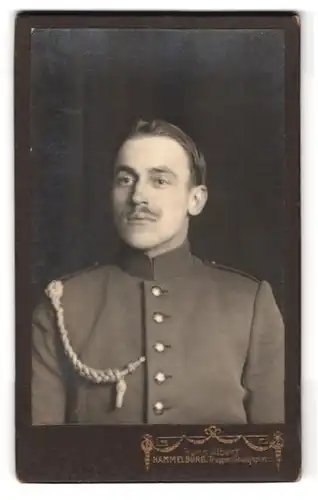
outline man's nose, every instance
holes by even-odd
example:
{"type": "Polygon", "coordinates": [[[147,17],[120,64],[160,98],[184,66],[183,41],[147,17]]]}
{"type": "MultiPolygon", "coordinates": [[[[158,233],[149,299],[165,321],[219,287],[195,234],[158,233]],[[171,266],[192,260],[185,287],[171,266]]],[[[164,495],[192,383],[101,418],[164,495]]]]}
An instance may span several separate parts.
{"type": "Polygon", "coordinates": [[[147,203],[147,198],[145,185],[139,181],[137,181],[134,186],[131,197],[133,203],[137,205],[143,203],[147,203]]]}

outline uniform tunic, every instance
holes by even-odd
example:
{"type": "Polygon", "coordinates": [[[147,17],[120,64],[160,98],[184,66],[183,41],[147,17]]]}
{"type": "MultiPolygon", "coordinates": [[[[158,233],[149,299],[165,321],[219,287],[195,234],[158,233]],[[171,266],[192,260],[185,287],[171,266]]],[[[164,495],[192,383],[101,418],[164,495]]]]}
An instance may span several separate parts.
{"type": "Polygon", "coordinates": [[[94,268],[63,279],[64,289],[62,304],[70,342],[82,362],[95,369],[122,368],[144,355],[147,361],[125,378],[127,386],[122,408],[115,407],[116,383],[98,385],[78,375],[64,352],[54,310],[48,298],[44,299],[35,310],[33,322],[33,339],[32,418],[33,424],[212,424],[276,423],[284,421],[284,330],[282,318],[269,285],[228,269],[206,264],[191,254],[188,242],[181,247],[152,259],[137,251],[126,249],[113,264],[94,268]]]}

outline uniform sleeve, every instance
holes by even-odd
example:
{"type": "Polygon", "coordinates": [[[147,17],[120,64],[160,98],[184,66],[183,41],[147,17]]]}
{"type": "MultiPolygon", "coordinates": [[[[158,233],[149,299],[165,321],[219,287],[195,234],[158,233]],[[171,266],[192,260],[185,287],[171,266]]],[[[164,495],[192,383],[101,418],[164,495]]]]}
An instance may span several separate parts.
{"type": "Polygon", "coordinates": [[[33,316],[32,333],[32,424],[37,425],[48,424],[46,425],[63,424],[65,421],[65,389],[63,381],[63,375],[59,361],[59,346],[54,313],[48,302],[42,302],[36,309],[33,316]]]}
{"type": "Polygon", "coordinates": [[[254,314],[252,324],[249,350],[246,363],[244,384],[247,391],[247,410],[249,423],[277,423],[284,422],[284,366],[285,362],[284,341],[285,334],[283,320],[274,298],[270,285],[266,282],[261,282],[255,299],[254,314]]]}

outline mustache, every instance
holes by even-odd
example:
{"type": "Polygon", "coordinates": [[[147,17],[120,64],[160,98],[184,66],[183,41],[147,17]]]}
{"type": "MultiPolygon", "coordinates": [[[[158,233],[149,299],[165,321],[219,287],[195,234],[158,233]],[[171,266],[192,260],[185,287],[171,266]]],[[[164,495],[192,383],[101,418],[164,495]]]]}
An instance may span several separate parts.
{"type": "Polygon", "coordinates": [[[160,215],[158,212],[151,209],[146,206],[135,206],[125,211],[124,216],[128,218],[126,219],[131,219],[140,217],[144,218],[148,218],[152,220],[156,220],[158,219],[160,215]]]}

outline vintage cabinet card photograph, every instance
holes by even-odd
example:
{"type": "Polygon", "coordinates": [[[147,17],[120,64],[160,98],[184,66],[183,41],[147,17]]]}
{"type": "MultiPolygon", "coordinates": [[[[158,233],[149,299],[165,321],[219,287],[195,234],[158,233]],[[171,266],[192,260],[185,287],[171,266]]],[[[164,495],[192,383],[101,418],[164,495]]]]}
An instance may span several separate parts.
{"type": "Polygon", "coordinates": [[[296,481],[301,474],[300,373],[299,59],[300,17],[295,13],[260,14],[168,13],[54,13],[24,12],[16,17],[15,64],[16,345],[16,471],[22,482],[133,482],[296,481]]]}

